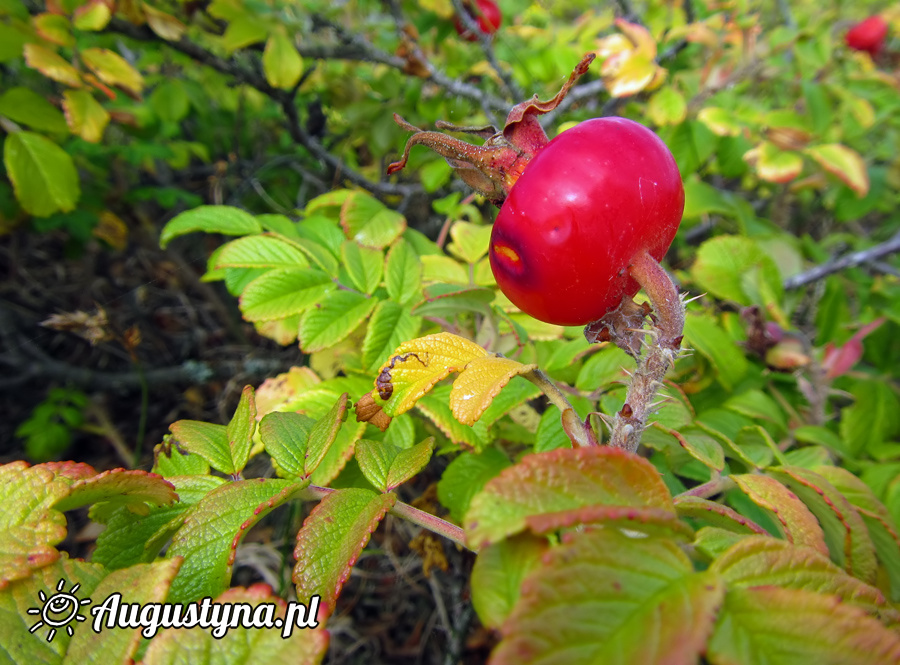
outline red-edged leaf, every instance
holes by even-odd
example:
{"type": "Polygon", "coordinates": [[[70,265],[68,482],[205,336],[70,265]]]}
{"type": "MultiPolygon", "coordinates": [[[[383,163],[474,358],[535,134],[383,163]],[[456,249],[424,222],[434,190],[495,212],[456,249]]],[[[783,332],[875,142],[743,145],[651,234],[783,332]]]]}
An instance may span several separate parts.
{"type": "Polygon", "coordinates": [[[861,480],[845,469],[832,466],[822,466],[815,469],[816,473],[827,479],[836,489],[840,491],[855,508],[860,515],[868,530],[880,562],[887,573],[890,583],[890,591],[891,601],[900,602],[900,537],[896,526],[888,510],[878,499],[872,490],[861,480]]]}
{"type": "Polygon", "coordinates": [[[146,512],[147,504],[154,506],[168,505],[177,500],[178,497],[172,484],[159,475],[140,470],[127,470],[119,468],[101,473],[90,478],[78,480],[72,484],[69,493],[53,505],[57,510],[66,511],[88,505],[103,503],[106,514],[110,511],[127,504],[139,512],[146,512]]]}
{"type": "Polygon", "coordinates": [[[298,533],[295,555],[297,561],[293,576],[299,602],[308,603],[313,595],[320,596],[321,607],[319,615],[321,621],[333,611],[337,597],[353,566],[369,539],[371,534],[396,501],[396,495],[392,493],[380,494],[364,489],[353,488],[334,491],[323,499],[313,510],[298,533]]]}
{"type": "Polygon", "coordinates": [[[516,665],[541,664],[566,665],[604,663],[653,665],[658,664],[676,665],[697,663],[704,648],[724,593],[724,584],[713,574],[695,572],[687,556],[672,542],[656,538],[634,539],[612,530],[604,529],[578,534],[570,534],[562,545],[547,551],[541,564],[526,577],[519,601],[502,629],[503,639],[492,655],[491,665],[516,665]]]}
{"type": "Polygon", "coordinates": [[[59,558],[59,553],[54,546],[66,537],[66,518],[61,512],[53,508],[54,504],[68,493],[70,483],[43,465],[31,467],[22,461],[0,466],[0,505],[4,506],[0,514],[0,590],[11,581],[28,577],[33,570],[51,564],[59,558]]]}
{"type": "Polygon", "coordinates": [[[849,575],[823,555],[807,547],[798,547],[779,539],[761,536],[752,536],[743,539],[715,560],[709,568],[723,577],[729,584],[729,588],[744,587],[776,586],[795,589],[803,589],[819,593],[836,595],[843,600],[861,606],[872,614],[885,606],[885,598],[879,590],[849,575]]]}
{"type": "Polygon", "coordinates": [[[528,517],[549,513],[574,510],[594,505],[660,508],[675,515],[672,499],[657,470],[644,458],[611,447],[595,447],[575,449],[561,449],[526,456],[517,464],[504,470],[487,484],[482,492],[474,497],[464,521],[468,543],[477,548],[526,529],[528,517]]]}
{"type": "Polygon", "coordinates": [[[73,87],[81,87],[81,79],[77,70],[66,60],[53,51],[37,44],[30,43],[24,45],[24,56],[29,67],[37,70],[45,76],[60,83],[73,87]]]}
{"type": "Polygon", "coordinates": [[[812,157],[821,167],[838,178],[854,191],[860,197],[864,197],[868,192],[870,183],[868,174],[864,160],[859,153],[841,144],[827,144],[807,148],[806,153],[812,157]]]}
{"type": "Polygon", "coordinates": [[[581,525],[597,525],[610,524],[633,531],[679,537],[688,540],[693,539],[693,531],[689,526],[680,520],[676,514],[669,510],[656,507],[611,506],[595,505],[573,509],[527,516],[525,526],[535,533],[541,534],[581,525]]]}
{"type": "Polygon", "coordinates": [[[858,607],[842,602],[839,597],[802,590],[773,587],[751,589],[729,589],[715,631],[708,645],[707,658],[714,665],[752,664],[763,663],[770,665],[795,665],[802,663],[821,665],[881,665],[900,662],[900,638],[858,607]]]}
{"type": "Polygon", "coordinates": [[[692,518],[706,522],[713,526],[725,529],[740,534],[750,534],[769,535],[763,528],[731,508],[722,504],[690,495],[675,496],[674,503],[678,515],[683,518],[692,518]]]}
{"type": "Polygon", "coordinates": [[[121,56],[111,50],[102,48],[88,48],[81,51],[80,55],[85,65],[95,73],[100,80],[111,86],[119,86],[134,95],[140,95],[144,84],[141,74],[121,56]]]}
{"type": "Polygon", "coordinates": [[[208,493],[188,514],[182,527],[175,535],[167,553],[168,557],[183,556],[184,560],[180,573],[173,583],[169,598],[171,602],[191,602],[205,596],[215,597],[229,586],[236,548],[250,527],[276,507],[296,496],[308,483],[274,479],[256,479],[228,483],[208,493]]]}
{"type": "Polygon", "coordinates": [[[780,526],[788,542],[809,547],[828,557],[829,551],[822,528],[814,515],[804,503],[782,483],[769,476],[753,474],[730,476],[743,492],[756,504],[772,513],[780,526]]]}
{"type": "Polygon", "coordinates": [[[151,643],[143,660],[144,665],[172,665],[188,661],[199,664],[248,662],[255,661],[293,665],[316,665],[322,662],[326,654],[329,636],[326,630],[296,629],[305,626],[315,627],[315,617],[308,616],[309,609],[294,615],[295,605],[288,614],[286,601],[274,594],[268,585],[258,584],[246,588],[240,587],[230,588],[212,602],[233,607],[247,604],[254,608],[263,605],[275,606],[270,618],[275,619],[276,628],[263,629],[257,628],[230,627],[225,635],[219,636],[212,631],[186,628],[178,629],[173,628],[163,629],[151,643]],[[282,628],[277,627],[284,620],[290,622],[282,628]]]}
{"type": "Polygon", "coordinates": [[[853,576],[870,583],[875,580],[877,566],[874,546],[862,518],[846,497],[822,476],[812,471],[798,467],[772,468],[769,473],[783,482],[806,504],[821,524],[832,560],[853,576]]]}

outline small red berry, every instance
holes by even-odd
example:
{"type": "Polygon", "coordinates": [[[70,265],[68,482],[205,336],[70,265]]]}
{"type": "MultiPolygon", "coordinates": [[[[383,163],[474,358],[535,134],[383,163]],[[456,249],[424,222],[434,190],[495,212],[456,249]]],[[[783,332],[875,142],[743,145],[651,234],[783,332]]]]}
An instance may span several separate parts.
{"type": "MultiPolygon", "coordinates": [[[[463,4],[470,18],[476,22],[480,31],[486,35],[493,35],[499,28],[502,22],[502,15],[498,6],[493,0],[475,0],[474,4],[468,0],[463,4]]],[[[455,21],[455,29],[460,36],[467,41],[476,41],[478,38],[474,33],[466,29],[461,20],[457,17],[455,21]]]]}
{"type": "Polygon", "coordinates": [[[881,51],[888,33],[888,25],[885,19],[878,15],[874,15],[853,26],[845,35],[845,41],[848,47],[855,50],[867,52],[874,57],[881,51]]]}
{"type": "Polygon", "coordinates": [[[640,288],[628,271],[637,254],[645,251],[660,261],[673,240],[681,220],[684,203],[684,189],[676,162],[664,142],[648,128],[625,118],[600,118],[585,121],[554,138],[530,161],[509,192],[494,224],[490,246],[490,263],[499,288],[518,307],[538,320],[561,325],[584,325],[597,320],[619,305],[624,296],[633,296],[640,288]]]}

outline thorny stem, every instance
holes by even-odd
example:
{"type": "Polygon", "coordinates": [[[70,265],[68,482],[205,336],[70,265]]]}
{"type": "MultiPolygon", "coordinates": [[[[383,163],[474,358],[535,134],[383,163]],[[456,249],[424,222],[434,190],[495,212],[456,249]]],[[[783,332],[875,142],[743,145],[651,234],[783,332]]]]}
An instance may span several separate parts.
{"type": "Polygon", "coordinates": [[[634,453],[637,449],[657,392],[668,370],[674,362],[681,344],[685,318],[685,306],[672,279],[653,257],[644,251],[635,258],[630,268],[630,274],[641,286],[649,298],[655,314],[655,320],[651,330],[651,340],[645,345],[644,352],[636,357],[637,366],[628,389],[624,406],[615,416],[610,444],[634,453]]]}
{"type": "MultiPolygon", "coordinates": [[[[470,549],[466,543],[465,534],[462,528],[427,512],[423,511],[403,502],[398,502],[388,511],[393,515],[397,516],[444,537],[454,542],[463,548],[470,549]]],[[[298,495],[305,500],[321,500],[336,490],[331,488],[309,485],[298,495]]]]}

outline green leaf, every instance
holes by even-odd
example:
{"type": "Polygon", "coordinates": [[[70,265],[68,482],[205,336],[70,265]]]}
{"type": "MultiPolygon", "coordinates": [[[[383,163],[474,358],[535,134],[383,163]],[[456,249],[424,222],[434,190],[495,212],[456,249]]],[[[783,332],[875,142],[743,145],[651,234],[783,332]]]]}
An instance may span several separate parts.
{"type": "Polygon", "coordinates": [[[269,36],[264,51],[262,60],[265,77],[269,84],[276,88],[289,90],[297,84],[303,72],[303,62],[301,57],[291,40],[284,33],[277,31],[269,36]]]}
{"type": "Polygon", "coordinates": [[[731,300],[743,305],[779,303],[784,292],[779,271],[772,257],[750,238],[738,236],[719,236],[703,243],[698,250],[696,260],[691,269],[691,275],[700,288],[723,300],[731,300]]]}
{"type": "Polygon", "coordinates": [[[224,473],[235,474],[234,462],[228,443],[228,438],[225,426],[216,424],[190,420],[182,420],[174,422],[169,428],[181,449],[200,456],[209,462],[212,467],[224,473]]]}
{"type": "Polygon", "coordinates": [[[674,502],[677,514],[684,518],[690,518],[713,525],[716,528],[726,530],[743,535],[753,534],[768,535],[764,528],[724,504],[689,495],[680,495],[675,497],[674,502]]]}
{"type": "Polygon", "coordinates": [[[809,470],[794,466],[769,469],[768,473],[780,480],[792,490],[809,508],[821,525],[832,560],[852,575],[866,582],[874,582],[877,566],[874,546],[865,525],[859,514],[842,494],[822,476],[809,470]]]}
{"type": "Polygon", "coordinates": [[[713,561],[710,570],[721,576],[731,588],[748,588],[768,586],[807,590],[819,593],[835,595],[872,613],[885,606],[885,599],[880,591],[847,574],[825,556],[810,548],[794,546],[782,540],[763,536],[751,536],[743,539],[713,561]]]}
{"type": "Polygon", "coordinates": [[[658,429],[674,437],[683,448],[693,457],[712,470],[719,472],[723,470],[725,465],[725,457],[721,445],[712,437],[708,435],[698,428],[686,428],[680,432],[655,424],[658,429]]]}
{"type": "Polygon", "coordinates": [[[387,443],[362,439],[356,444],[356,458],[365,477],[376,488],[383,492],[391,491],[414,476],[426,466],[431,457],[434,445],[434,437],[429,437],[410,449],[403,449],[387,443]]]}
{"type": "Polygon", "coordinates": [[[177,476],[189,476],[208,475],[210,468],[208,462],[200,455],[179,452],[173,445],[166,448],[165,444],[161,444],[155,451],[155,461],[151,472],[159,474],[166,478],[177,476]]]}
{"type": "Polygon", "coordinates": [[[394,242],[403,232],[406,228],[406,221],[402,214],[388,208],[375,198],[362,192],[352,192],[341,206],[341,225],[347,238],[354,241],[363,246],[382,249],[394,242]]]}
{"type": "Polygon", "coordinates": [[[36,130],[54,133],[67,133],[69,130],[63,113],[41,95],[28,88],[22,87],[11,87],[0,96],[0,114],[17,123],[23,124],[36,130]]]}
{"type": "Polygon", "coordinates": [[[691,313],[685,319],[685,333],[686,345],[694,349],[709,360],[717,374],[719,382],[727,389],[731,390],[747,371],[748,363],[743,353],[725,331],[721,329],[715,319],[710,316],[691,313]]]}
{"type": "Polygon", "coordinates": [[[182,476],[169,479],[178,493],[179,501],[169,506],[152,507],[147,515],[138,515],[126,506],[119,508],[105,519],[106,528],[97,538],[97,545],[91,555],[91,560],[111,570],[123,568],[139,563],[148,563],[155,560],[163,547],[183,523],[184,515],[209,492],[226,483],[224,479],[213,476],[182,476]]]}
{"type": "Polygon", "coordinates": [[[633,539],[615,531],[604,529],[568,536],[564,544],[549,551],[538,566],[526,577],[519,601],[503,628],[503,639],[492,654],[491,662],[497,665],[524,665],[542,663],[565,665],[600,663],[631,664],[696,663],[703,652],[724,594],[724,584],[710,573],[695,573],[688,557],[672,542],[656,538],[633,539]]]}
{"type": "Polygon", "coordinates": [[[442,505],[449,510],[452,518],[458,523],[462,521],[469,507],[471,500],[484,486],[489,480],[495,477],[504,469],[510,465],[510,461],[499,449],[491,447],[478,454],[465,452],[456,457],[448,466],[442,475],[437,487],[438,498],[442,505]]]}
{"type": "Polygon", "coordinates": [[[685,207],[683,215],[684,219],[696,219],[711,214],[717,214],[729,216],[734,216],[734,206],[727,193],[695,177],[691,177],[685,183],[685,207]]]}
{"type": "Polygon", "coordinates": [[[147,100],[149,105],[160,119],[166,122],[179,122],[187,116],[190,111],[190,101],[185,85],[179,78],[160,80],[147,100]]]}
{"type": "Polygon", "coordinates": [[[571,448],[573,443],[563,428],[560,412],[556,409],[548,408],[541,416],[535,436],[534,452],[538,453],[563,448],[571,448]]]}
{"type": "Polygon", "coordinates": [[[432,389],[430,393],[418,398],[415,407],[435,424],[450,441],[460,446],[480,452],[490,442],[490,438],[486,422],[479,420],[472,426],[462,424],[454,415],[449,404],[451,386],[443,385],[432,389]]]}
{"type": "Polygon", "coordinates": [[[259,433],[266,450],[277,465],[280,470],[293,477],[300,478],[306,478],[312,472],[306,470],[306,464],[309,434],[316,421],[308,416],[298,413],[275,411],[264,416],[259,424],[259,433]]]}
{"type": "Polygon", "coordinates": [[[384,263],[384,257],[381,250],[361,246],[355,242],[345,241],[341,248],[341,256],[344,268],[348,272],[353,286],[364,293],[371,295],[380,284],[384,263]]]}
{"type": "Polygon", "coordinates": [[[713,665],[740,663],[765,663],[769,665],[795,665],[799,663],[815,663],[819,665],[882,665],[900,660],[900,638],[862,610],[844,602],[838,596],[824,595],[803,590],[765,587],[754,589],[729,589],[714,632],[708,646],[707,657],[713,665]]]}
{"type": "Polygon", "coordinates": [[[212,205],[198,207],[180,214],[168,222],[161,232],[160,245],[164,248],[176,237],[197,231],[240,236],[261,233],[263,229],[257,220],[253,216],[241,209],[229,206],[212,205]]]}
{"type": "Polygon", "coordinates": [[[808,547],[825,556],[829,553],[822,528],[814,515],[802,501],[783,484],[770,476],[755,474],[733,475],[730,477],[738,486],[755,504],[768,511],[774,516],[788,542],[808,547]]]}
{"type": "Polygon", "coordinates": [[[683,95],[672,86],[666,86],[652,96],[647,105],[647,115],[657,125],[674,125],[683,122],[687,114],[687,105],[683,95]]]}
{"type": "Polygon", "coordinates": [[[576,380],[576,387],[582,391],[589,392],[613,383],[623,383],[627,378],[627,372],[632,372],[635,367],[635,361],[620,348],[610,345],[590,356],[581,369],[576,380]]]}
{"type": "Polygon", "coordinates": [[[478,225],[463,221],[457,221],[451,226],[450,231],[451,242],[447,245],[447,251],[464,262],[474,264],[488,253],[490,239],[493,227],[489,225],[478,225]]]}
{"type": "Polygon", "coordinates": [[[398,238],[388,251],[386,259],[385,274],[385,284],[389,295],[391,299],[401,304],[407,304],[420,295],[422,274],[422,266],[418,256],[407,241],[402,238],[398,238]]]}
{"type": "Polygon", "coordinates": [[[548,550],[548,541],[525,533],[483,548],[479,552],[472,570],[471,581],[472,603],[482,623],[488,628],[499,629],[505,621],[520,597],[520,589],[524,577],[539,565],[543,554],[548,550]]]}
{"type": "Polygon", "coordinates": [[[297,560],[293,576],[299,602],[307,603],[313,595],[321,596],[320,620],[333,611],[337,597],[353,566],[379,522],[398,500],[394,493],[377,494],[368,490],[352,488],[334,491],[326,496],[313,510],[298,533],[295,554],[297,560]]]}
{"type": "Polygon", "coordinates": [[[273,236],[267,235],[249,235],[232,241],[223,246],[217,256],[215,269],[230,268],[264,268],[287,269],[301,269],[308,268],[309,263],[304,253],[291,244],[273,236]]]}
{"type": "MultiPolygon", "coordinates": [[[[320,417],[310,431],[305,470],[311,474],[316,472],[326,459],[329,452],[335,448],[343,453],[343,448],[334,445],[341,433],[349,434],[355,429],[356,435],[351,437],[354,443],[364,427],[349,425],[342,428],[342,423],[346,418],[347,409],[349,404],[349,397],[347,393],[342,393],[328,411],[320,417]]],[[[314,477],[316,484],[322,483],[314,477]]],[[[339,471],[343,463],[336,469],[339,471]]]]}
{"type": "Polygon", "coordinates": [[[254,394],[254,389],[250,386],[245,386],[242,391],[242,396],[234,414],[226,429],[226,435],[231,453],[235,473],[239,473],[243,470],[247,463],[253,443],[253,436],[256,430],[256,416],[257,412],[254,394]]]}
{"type": "Polygon", "coordinates": [[[308,310],[302,317],[299,330],[300,345],[305,353],[311,353],[331,347],[345,339],[371,314],[378,302],[378,298],[370,298],[355,292],[338,290],[330,293],[314,308],[308,310]]]}
{"type": "Polygon", "coordinates": [[[45,217],[59,211],[67,212],[74,209],[81,195],[77,171],[71,158],[62,148],[43,136],[24,131],[7,134],[4,145],[4,163],[9,177],[12,182],[17,200],[29,214],[39,217],[45,217]]]}
{"type": "Polygon", "coordinates": [[[362,359],[363,365],[369,373],[377,372],[380,367],[395,349],[402,343],[415,337],[421,326],[421,318],[411,315],[410,310],[393,301],[381,301],[376,307],[368,325],[362,347],[362,359]]]}
{"type": "Polygon", "coordinates": [[[184,560],[178,575],[172,585],[169,596],[169,602],[192,602],[207,596],[214,597],[229,587],[236,548],[250,527],[276,507],[296,496],[309,483],[284,480],[259,479],[230,482],[212,491],[193,508],[184,520],[184,524],[175,535],[166,557],[183,556],[184,560]]]}
{"type": "Polygon", "coordinates": [[[657,508],[674,515],[672,499],[657,471],[647,460],[619,449],[607,447],[561,449],[525,456],[518,464],[506,469],[488,483],[472,501],[464,523],[468,543],[478,548],[528,528],[530,519],[546,513],[573,512],[587,506],[609,506],[639,508],[657,508]]]}
{"type": "Polygon", "coordinates": [[[285,269],[268,271],[248,284],[241,294],[239,302],[243,317],[249,321],[269,321],[286,318],[303,312],[323,300],[326,296],[337,288],[333,281],[326,274],[314,269],[285,269]]]}
{"type": "Polygon", "coordinates": [[[840,429],[841,438],[846,442],[849,454],[856,458],[869,446],[874,446],[888,440],[900,431],[900,401],[890,387],[884,381],[874,380],[860,380],[855,383],[850,390],[855,399],[854,404],[842,410],[841,414],[840,429]]]}
{"type": "Polygon", "coordinates": [[[417,316],[453,317],[460,313],[472,311],[484,314],[488,313],[490,303],[496,298],[496,293],[493,289],[481,287],[465,287],[443,284],[434,284],[425,290],[425,301],[415,306],[412,311],[417,316]]]}
{"type": "Polygon", "coordinates": [[[273,663],[289,663],[293,665],[316,665],[325,659],[329,634],[324,630],[311,630],[316,624],[316,616],[309,616],[314,608],[308,606],[295,615],[296,604],[288,614],[286,602],[265,585],[254,585],[248,588],[236,587],[226,591],[212,601],[216,605],[225,605],[236,609],[231,616],[232,622],[237,616],[238,608],[248,607],[254,618],[260,614],[255,608],[262,608],[266,617],[274,620],[276,628],[261,629],[230,626],[226,634],[219,635],[217,626],[210,630],[163,629],[152,641],[142,661],[144,665],[209,665],[229,663],[250,663],[263,661],[273,663]]]}
{"type": "MultiPolygon", "coordinates": [[[[0,23],[0,63],[4,63],[19,59],[23,54],[23,46],[32,38],[24,33],[24,31],[6,23],[0,23]]],[[[16,3],[20,8],[25,9],[24,5],[16,3]]]]}
{"type": "Polygon", "coordinates": [[[48,565],[59,558],[59,552],[53,547],[66,537],[66,519],[62,512],[52,508],[53,504],[68,493],[70,484],[59,478],[45,466],[30,467],[24,462],[14,462],[0,467],[0,502],[5,507],[0,513],[0,590],[11,581],[28,577],[32,570],[48,565]]]}
{"type": "Polygon", "coordinates": [[[222,44],[229,53],[234,51],[266,40],[268,33],[267,25],[255,15],[243,13],[229,21],[228,25],[222,38],[222,44]]]}

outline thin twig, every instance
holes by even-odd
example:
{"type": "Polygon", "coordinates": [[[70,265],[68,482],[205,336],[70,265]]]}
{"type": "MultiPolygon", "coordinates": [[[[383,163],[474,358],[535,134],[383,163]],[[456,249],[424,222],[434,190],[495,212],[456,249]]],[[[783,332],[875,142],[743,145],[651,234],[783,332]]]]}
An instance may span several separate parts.
{"type": "Polygon", "coordinates": [[[900,251],[900,232],[898,232],[888,240],[865,250],[856,251],[787,278],[784,282],[784,290],[793,290],[824,278],[837,272],[850,268],[874,262],[887,255],[900,251]]]}

